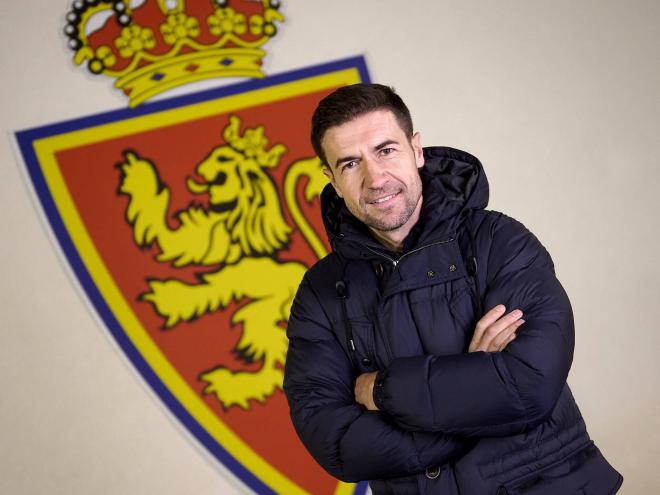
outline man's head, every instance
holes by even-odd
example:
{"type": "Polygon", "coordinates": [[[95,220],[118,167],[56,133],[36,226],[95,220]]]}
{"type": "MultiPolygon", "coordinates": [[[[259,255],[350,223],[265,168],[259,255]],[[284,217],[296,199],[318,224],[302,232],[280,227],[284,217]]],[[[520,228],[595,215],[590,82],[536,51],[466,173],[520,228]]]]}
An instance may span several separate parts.
{"type": "Polygon", "coordinates": [[[338,195],[343,198],[348,210],[369,228],[379,240],[390,247],[400,248],[405,237],[418,220],[422,201],[422,187],[418,169],[424,162],[419,132],[413,135],[409,111],[398,96],[387,86],[360,84],[341,88],[321,101],[314,115],[312,123],[312,139],[317,152],[327,167],[325,172],[338,195]]]}
{"type": "Polygon", "coordinates": [[[413,127],[411,116],[407,107],[400,97],[388,86],[377,84],[355,84],[342,87],[324,98],[319,104],[312,118],[311,142],[316,153],[326,166],[328,165],[326,156],[322,146],[322,140],[327,130],[333,127],[339,126],[360,116],[378,110],[389,110],[395,117],[400,127],[407,136],[412,137],[413,127]]]}

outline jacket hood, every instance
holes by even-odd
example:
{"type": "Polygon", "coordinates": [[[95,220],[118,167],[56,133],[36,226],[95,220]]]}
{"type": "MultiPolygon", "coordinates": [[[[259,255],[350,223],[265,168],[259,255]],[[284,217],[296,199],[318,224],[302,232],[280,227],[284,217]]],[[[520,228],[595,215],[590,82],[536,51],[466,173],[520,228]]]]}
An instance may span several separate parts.
{"type": "MultiPolygon", "coordinates": [[[[424,149],[425,164],[420,170],[423,188],[423,204],[419,222],[413,229],[406,240],[406,246],[427,240],[430,236],[455,231],[465,214],[471,210],[482,209],[487,206],[489,194],[488,182],[480,161],[469,153],[448,147],[429,147],[424,149]]],[[[369,244],[377,243],[369,234],[365,226],[348,211],[343,200],[336,193],[332,185],[328,183],[321,195],[322,216],[327,235],[334,250],[339,250],[340,240],[349,240],[369,244]]]]}

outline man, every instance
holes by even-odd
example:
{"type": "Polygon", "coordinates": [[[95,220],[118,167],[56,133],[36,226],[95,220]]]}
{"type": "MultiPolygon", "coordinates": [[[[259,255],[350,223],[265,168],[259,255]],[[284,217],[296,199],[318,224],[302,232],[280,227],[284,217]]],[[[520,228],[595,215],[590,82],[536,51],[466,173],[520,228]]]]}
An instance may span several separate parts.
{"type": "Polygon", "coordinates": [[[566,381],[573,355],[574,335],[570,303],[555,276],[551,258],[537,239],[518,222],[500,213],[484,210],[488,199],[488,183],[477,158],[450,148],[422,148],[420,134],[413,131],[409,110],[388,86],[362,84],[341,88],[321,101],[312,119],[312,142],[331,182],[322,193],[323,220],[334,252],[307,271],[292,307],[288,328],[289,345],[284,384],[295,428],[308,450],[329,473],[345,481],[369,480],[374,494],[587,494],[616,493],[623,480],[592,443],[566,381]]]}

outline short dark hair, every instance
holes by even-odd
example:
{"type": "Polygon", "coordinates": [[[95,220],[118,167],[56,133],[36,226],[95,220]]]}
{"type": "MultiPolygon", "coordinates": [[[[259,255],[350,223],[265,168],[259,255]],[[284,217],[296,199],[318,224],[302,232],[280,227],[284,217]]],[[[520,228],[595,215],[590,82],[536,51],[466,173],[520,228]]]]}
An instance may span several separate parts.
{"type": "Polygon", "coordinates": [[[328,129],[341,125],[367,113],[379,110],[388,110],[393,113],[399,125],[406,135],[410,138],[413,133],[413,126],[410,113],[406,105],[393,89],[385,85],[360,83],[342,87],[332,93],[321,100],[314,113],[312,119],[311,141],[314,150],[325,165],[329,165],[321,143],[328,129]]]}

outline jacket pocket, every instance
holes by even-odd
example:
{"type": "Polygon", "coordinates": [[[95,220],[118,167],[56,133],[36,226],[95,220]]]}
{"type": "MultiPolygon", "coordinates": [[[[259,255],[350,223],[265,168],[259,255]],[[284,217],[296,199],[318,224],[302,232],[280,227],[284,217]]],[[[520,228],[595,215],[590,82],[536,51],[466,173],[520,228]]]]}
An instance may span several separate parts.
{"type": "Polygon", "coordinates": [[[419,336],[422,348],[420,353],[442,356],[463,353],[466,349],[466,343],[471,336],[473,329],[469,323],[474,316],[469,289],[464,278],[411,291],[408,297],[414,329],[419,336]]]}
{"type": "Polygon", "coordinates": [[[616,493],[623,479],[608,463],[594,444],[591,442],[583,448],[569,457],[539,470],[510,481],[503,484],[496,493],[500,495],[605,495],[616,493]]]}
{"type": "Polygon", "coordinates": [[[464,278],[452,282],[452,295],[449,306],[451,314],[458,323],[469,332],[470,340],[476,324],[476,316],[473,290],[468,279],[464,278]]]}

